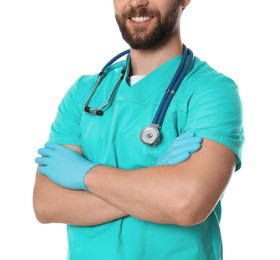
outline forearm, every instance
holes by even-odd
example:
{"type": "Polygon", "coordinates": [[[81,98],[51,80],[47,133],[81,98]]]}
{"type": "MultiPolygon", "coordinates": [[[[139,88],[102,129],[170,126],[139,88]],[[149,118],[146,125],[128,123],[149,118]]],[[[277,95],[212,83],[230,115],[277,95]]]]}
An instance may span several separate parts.
{"type": "Polygon", "coordinates": [[[165,166],[151,167],[135,170],[127,171],[103,166],[99,166],[92,168],[85,177],[85,184],[92,193],[104,200],[123,210],[133,216],[148,221],[166,224],[174,224],[186,226],[194,225],[203,221],[210,214],[223,193],[233,171],[236,157],[229,149],[222,145],[209,140],[204,140],[202,149],[196,153],[187,161],[171,166],[165,166]]]}
{"type": "Polygon", "coordinates": [[[54,183],[42,174],[37,173],[36,178],[33,196],[33,201],[35,213],[39,221],[43,223],[62,223],[83,226],[90,226],[105,223],[128,215],[123,211],[94,195],[84,191],[77,191],[66,189],[54,183]]]}
{"type": "Polygon", "coordinates": [[[86,185],[91,192],[97,196],[128,212],[128,214],[147,221],[168,224],[176,224],[177,222],[178,203],[180,202],[180,189],[185,192],[182,181],[180,184],[180,178],[175,177],[178,172],[178,166],[161,166],[128,171],[103,166],[99,166],[92,169],[86,176],[85,181],[86,185]]]}
{"type": "MultiPolygon", "coordinates": [[[[110,220],[123,216],[124,212],[134,217],[153,222],[188,226],[198,224],[207,218],[219,200],[229,180],[235,164],[236,156],[232,151],[222,144],[209,140],[203,140],[203,147],[188,160],[178,164],[144,168],[129,171],[95,164],[89,161],[76,152],[57,144],[47,144],[44,148],[39,150],[41,157],[36,157],[36,162],[40,165],[39,169],[41,174],[47,175],[50,179],[59,185],[68,189],[63,195],[63,190],[54,190],[53,199],[49,200],[48,188],[41,198],[45,206],[54,199],[60,198],[54,205],[60,207],[54,207],[53,213],[66,212],[66,217],[87,214],[91,217],[93,212],[94,217],[102,217],[97,222],[110,220]],[[100,206],[102,200],[117,208],[116,212],[114,208],[109,207],[109,216],[107,205],[100,206]],[[79,190],[88,190],[94,195],[77,192],[72,193],[72,189],[79,190]],[[90,199],[92,195],[99,197],[101,201],[90,199]]],[[[165,162],[173,156],[167,152],[165,162]]],[[[58,222],[71,223],[68,218],[58,222]]],[[[51,216],[59,216],[62,214],[51,214],[51,216]]],[[[89,225],[90,218],[85,225],[89,225]]]]}

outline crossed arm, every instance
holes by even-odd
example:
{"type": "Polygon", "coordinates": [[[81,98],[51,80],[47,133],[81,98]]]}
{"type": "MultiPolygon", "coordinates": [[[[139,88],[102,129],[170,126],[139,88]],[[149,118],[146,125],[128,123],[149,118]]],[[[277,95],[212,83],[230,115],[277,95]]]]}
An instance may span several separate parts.
{"type": "MultiPolygon", "coordinates": [[[[233,152],[219,143],[205,139],[200,150],[192,155],[190,159],[176,165],[152,167],[128,171],[99,165],[91,169],[85,178],[85,183],[90,192],[66,189],[54,183],[42,174],[37,173],[34,191],[34,207],[37,218],[44,223],[56,222],[77,225],[95,225],[107,222],[129,215],[148,221],[166,224],[175,224],[185,226],[195,225],[204,220],[211,212],[223,193],[229,181],[234,168],[236,158],[233,152]]],[[[79,147],[72,146],[71,148],[80,151],[79,147]]]]}
{"type": "MultiPolygon", "coordinates": [[[[51,181],[51,180],[44,175],[40,174],[37,169],[33,195],[33,201],[34,209],[37,219],[42,223],[62,223],[83,226],[88,226],[101,224],[107,222],[123,217],[127,215],[125,212],[109,203],[88,192],[80,190],[73,190],[64,188],[51,181]]],[[[81,154],[81,147],[77,146],[68,145],[66,146],[81,154]]]]}

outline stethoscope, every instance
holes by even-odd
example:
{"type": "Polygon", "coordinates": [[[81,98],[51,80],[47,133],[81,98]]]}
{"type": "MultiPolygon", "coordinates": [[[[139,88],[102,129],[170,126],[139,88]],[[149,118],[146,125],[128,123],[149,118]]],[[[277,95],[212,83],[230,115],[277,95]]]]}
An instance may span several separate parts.
{"type": "MultiPolygon", "coordinates": [[[[110,60],[103,68],[100,72],[97,79],[92,91],[89,96],[85,103],[84,107],[84,111],[90,114],[95,115],[102,116],[105,110],[110,104],[115,94],[116,90],[124,77],[130,57],[130,50],[125,50],[110,60]],[[128,53],[125,65],[122,69],[120,76],[111,93],[108,99],[105,104],[98,108],[92,108],[88,106],[94,94],[100,83],[105,76],[106,75],[105,70],[116,61],[120,58],[128,53]]],[[[190,70],[192,66],[194,59],[193,52],[184,45],[183,46],[183,51],[181,61],[167,89],[151,124],[143,129],[140,134],[140,138],[142,142],[153,147],[155,147],[160,141],[160,132],[164,119],[166,113],[171,101],[184,78],[190,70]]]]}

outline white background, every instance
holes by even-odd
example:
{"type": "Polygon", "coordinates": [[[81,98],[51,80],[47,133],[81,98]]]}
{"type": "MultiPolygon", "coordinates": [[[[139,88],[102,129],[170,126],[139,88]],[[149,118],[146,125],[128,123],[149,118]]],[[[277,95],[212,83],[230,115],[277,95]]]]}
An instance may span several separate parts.
{"type": "MultiPolygon", "coordinates": [[[[32,191],[36,166],[34,162],[38,147],[42,146],[46,140],[60,100],[71,84],[81,75],[96,73],[112,56],[127,48],[121,37],[114,20],[112,1],[76,1],[0,0],[0,101],[1,143],[2,147],[0,161],[0,259],[32,259],[48,260],[65,259],[67,247],[65,226],[57,224],[43,225],[36,221],[32,207],[32,191]]],[[[239,87],[244,109],[244,123],[246,138],[243,153],[243,168],[234,175],[223,200],[223,217],[221,225],[224,242],[224,254],[226,260],[270,259],[280,259],[279,242],[279,195],[279,117],[280,111],[278,90],[280,86],[279,75],[279,9],[276,1],[245,0],[193,0],[183,14],[182,27],[183,42],[201,59],[205,60],[213,67],[234,79],[239,87]]]]}

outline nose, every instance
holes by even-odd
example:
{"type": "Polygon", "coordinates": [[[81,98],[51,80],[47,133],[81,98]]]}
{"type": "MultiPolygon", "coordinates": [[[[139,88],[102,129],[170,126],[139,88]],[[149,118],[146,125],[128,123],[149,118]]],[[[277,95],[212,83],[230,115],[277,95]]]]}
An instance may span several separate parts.
{"type": "Polygon", "coordinates": [[[136,8],[136,7],[147,6],[149,2],[148,0],[131,0],[130,2],[130,6],[136,8]]]}

